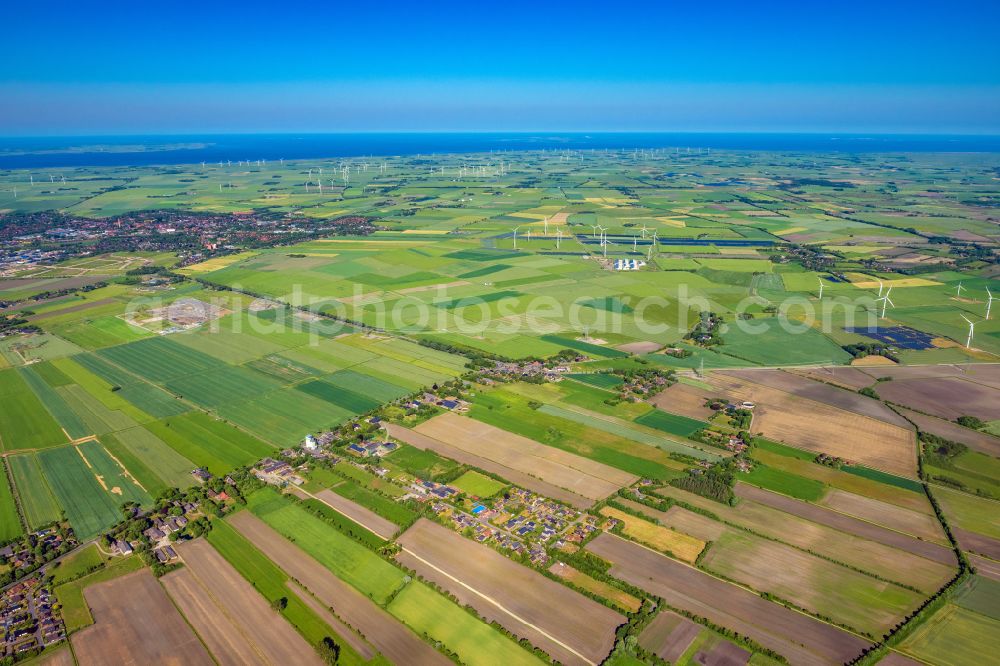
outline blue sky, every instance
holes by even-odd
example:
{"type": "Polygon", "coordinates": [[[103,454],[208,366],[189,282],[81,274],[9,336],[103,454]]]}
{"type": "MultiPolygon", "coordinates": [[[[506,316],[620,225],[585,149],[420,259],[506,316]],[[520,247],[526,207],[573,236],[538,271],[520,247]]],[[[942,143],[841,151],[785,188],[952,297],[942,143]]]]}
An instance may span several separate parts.
{"type": "Polygon", "coordinates": [[[1000,22],[1000,3],[955,1],[946,3],[910,2],[661,2],[345,3],[289,1],[274,3],[100,3],[100,9],[67,2],[16,3],[4,9],[5,38],[0,44],[0,135],[250,131],[545,130],[912,132],[1000,133],[1000,42],[992,32],[1000,22]]]}

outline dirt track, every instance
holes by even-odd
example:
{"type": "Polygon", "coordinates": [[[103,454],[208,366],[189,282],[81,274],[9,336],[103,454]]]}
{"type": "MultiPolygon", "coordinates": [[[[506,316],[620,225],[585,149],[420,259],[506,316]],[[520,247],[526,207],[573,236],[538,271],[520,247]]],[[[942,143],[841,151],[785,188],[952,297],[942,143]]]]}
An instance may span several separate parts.
{"type": "Polygon", "coordinates": [[[394,523],[380,516],[369,509],[341,496],[330,490],[325,489],[315,493],[315,497],[385,540],[390,540],[399,529],[394,523]]]}
{"type": "Polygon", "coordinates": [[[415,634],[368,598],[340,579],[265,523],[246,511],[232,515],[229,521],[238,531],[288,574],[304,586],[346,623],[362,634],[374,647],[393,663],[420,666],[452,666],[450,661],[423,641],[415,634]]]}
{"type": "Polygon", "coordinates": [[[525,638],[564,664],[599,664],[609,653],[614,641],[614,630],[626,620],[622,615],[501,555],[490,549],[426,519],[421,519],[398,539],[404,550],[397,559],[457,597],[462,604],[469,604],[489,620],[495,620],[517,636],[525,638]]]}
{"type": "Polygon", "coordinates": [[[71,636],[71,644],[79,664],[151,664],[171,666],[213,666],[214,662],[208,652],[174,606],[157,580],[147,568],[137,572],[109,581],[93,585],[83,592],[96,624],[71,636]]]}
{"type": "Polygon", "coordinates": [[[866,640],[833,626],[765,600],[751,592],[716,578],[616,536],[605,533],[590,542],[586,549],[612,562],[611,574],[663,598],[671,605],[703,617],[745,635],[785,656],[792,664],[842,664],[859,655],[869,644],[866,640]]]}

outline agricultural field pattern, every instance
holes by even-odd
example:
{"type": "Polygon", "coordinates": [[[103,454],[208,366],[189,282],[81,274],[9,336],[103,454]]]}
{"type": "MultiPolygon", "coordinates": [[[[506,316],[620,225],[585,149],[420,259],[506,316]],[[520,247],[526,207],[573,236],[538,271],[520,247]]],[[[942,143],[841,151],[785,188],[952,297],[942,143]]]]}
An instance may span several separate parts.
{"type": "Polygon", "coordinates": [[[0,664],[30,655],[45,664],[565,664],[570,665],[987,664],[1000,652],[1000,303],[999,157],[994,153],[848,153],[660,149],[538,150],[297,160],[241,159],[171,166],[89,166],[0,171],[0,664]]]}

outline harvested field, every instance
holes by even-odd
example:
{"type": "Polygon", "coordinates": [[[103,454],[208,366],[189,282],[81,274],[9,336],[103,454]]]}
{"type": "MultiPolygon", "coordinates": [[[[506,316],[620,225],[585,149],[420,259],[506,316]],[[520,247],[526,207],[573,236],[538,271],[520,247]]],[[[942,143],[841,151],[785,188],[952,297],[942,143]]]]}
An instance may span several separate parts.
{"type": "Polygon", "coordinates": [[[471,465],[498,475],[512,483],[540,494],[566,503],[578,509],[586,509],[594,504],[593,500],[556,486],[527,473],[490,460],[477,454],[468,452],[434,438],[395,424],[383,424],[383,427],[389,435],[419,449],[433,452],[461,463],[471,465]]]}
{"type": "Polygon", "coordinates": [[[911,430],[823,403],[803,398],[788,392],[725,374],[713,373],[711,380],[718,390],[732,399],[742,401],[747,400],[756,403],[752,431],[816,453],[822,452],[909,478],[916,478],[916,447],[914,434],[911,430]]]}
{"type": "Polygon", "coordinates": [[[917,425],[920,430],[954,441],[965,444],[972,449],[994,457],[1000,457],[1000,438],[994,436],[987,433],[978,431],[963,427],[953,422],[904,409],[902,413],[917,425]]]}
{"type": "Polygon", "coordinates": [[[714,542],[700,562],[700,567],[748,586],[756,591],[769,593],[781,599],[786,599],[818,616],[831,618],[838,623],[875,637],[881,636],[921,603],[923,594],[865,575],[781,543],[767,540],[752,534],[734,530],[714,542]]]}
{"type": "Polygon", "coordinates": [[[949,548],[913,538],[894,529],[887,529],[866,520],[862,520],[830,509],[797,500],[743,483],[738,483],[735,489],[738,496],[831,528],[920,556],[951,567],[956,564],[954,554],[949,548]]]}
{"type": "Polygon", "coordinates": [[[172,603],[157,580],[147,568],[123,577],[91,586],[83,592],[95,620],[95,625],[72,635],[71,644],[79,664],[164,664],[190,666],[213,666],[215,662],[172,603]]]}
{"type": "Polygon", "coordinates": [[[336,576],[257,517],[243,510],[229,518],[229,522],[277,565],[306,588],[348,625],[360,633],[381,653],[393,663],[423,665],[450,666],[450,661],[428,645],[401,623],[373,602],[336,576]]]}
{"type": "Polygon", "coordinates": [[[496,621],[517,636],[527,640],[564,664],[599,664],[607,655],[613,646],[615,629],[625,621],[624,617],[602,605],[523,566],[486,547],[425,519],[421,519],[397,540],[404,548],[396,559],[457,597],[460,603],[471,605],[489,621],[496,621]]]}
{"type": "Polygon", "coordinates": [[[607,505],[600,510],[602,515],[619,521],[623,524],[622,531],[626,535],[651,547],[661,552],[667,553],[676,558],[693,564],[706,545],[704,541],[642,519],[607,505]]]}
{"type": "Polygon", "coordinates": [[[956,377],[941,377],[906,380],[897,379],[879,384],[878,392],[880,396],[889,401],[951,421],[961,415],[971,415],[987,421],[1000,419],[1000,390],[995,387],[956,377]]]}
{"type": "Polygon", "coordinates": [[[770,602],[747,590],[715,578],[694,568],[672,560],[653,551],[610,534],[602,534],[589,543],[587,549],[612,563],[610,574],[664,598],[671,605],[732,629],[783,655],[793,664],[842,664],[858,656],[869,643],[858,636],[770,602]]]}
{"type": "Polygon", "coordinates": [[[536,476],[548,482],[594,500],[601,499],[634,482],[639,477],[568,452],[541,444],[533,440],[469,418],[446,412],[419,425],[415,430],[420,433],[439,440],[470,453],[476,454],[504,465],[536,476]]]}
{"type": "Polygon", "coordinates": [[[940,525],[934,516],[913,511],[871,498],[832,488],[819,503],[831,509],[926,540],[943,544],[947,542],[940,525]]]}
{"type": "MultiPolygon", "coordinates": [[[[183,578],[173,587],[179,589],[183,598],[186,594],[211,600],[216,610],[206,609],[208,623],[200,624],[188,616],[211,649],[214,642],[225,644],[234,640],[234,631],[259,657],[263,663],[281,665],[290,663],[322,665],[322,661],[313,649],[290,624],[278,615],[260,593],[204,539],[176,544],[176,549],[186,564],[184,572],[190,574],[190,580],[183,578]],[[213,636],[210,641],[205,634],[213,636]]],[[[188,607],[175,597],[182,610],[187,614],[188,607]]]]}
{"type": "Polygon", "coordinates": [[[108,298],[92,301],[85,301],[79,304],[60,309],[52,310],[28,317],[30,321],[35,322],[58,316],[90,309],[117,302],[116,299],[108,298]]]}
{"type": "Polygon", "coordinates": [[[704,421],[711,417],[714,413],[711,409],[705,406],[705,402],[713,396],[707,391],[684,383],[676,383],[652,398],[649,402],[664,411],[704,421]]]}
{"type": "Polygon", "coordinates": [[[611,601],[621,609],[627,612],[637,612],[641,606],[641,600],[607,583],[597,580],[558,560],[547,569],[552,573],[570,582],[579,587],[611,601]]]}
{"type": "Polygon", "coordinates": [[[665,513],[629,499],[618,499],[617,502],[632,509],[640,512],[666,526],[705,541],[714,541],[729,529],[722,523],[701,514],[690,511],[679,506],[671,506],[665,513]]]}
{"type": "Polygon", "coordinates": [[[911,427],[905,419],[894,412],[881,402],[848,390],[838,388],[782,370],[762,370],[740,371],[736,370],[718,371],[719,373],[776,389],[803,398],[872,418],[907,429],[911,427]]]}
{"type": "Polygon", "coordinates": [[[380,516],[373,511],[327,489],[315,493],[316,498],[365,528],[371,531],[382,539],[389,540],[399,529],[394,523],[380,516]]]}
{"type": "Polygon", "coordinates": [[[656,654],[662,659],[670,663],[676,663],[704,628],[687,618],[667,610],[660,612],[639,636],[639,643],[646,649],[656,654]]]}

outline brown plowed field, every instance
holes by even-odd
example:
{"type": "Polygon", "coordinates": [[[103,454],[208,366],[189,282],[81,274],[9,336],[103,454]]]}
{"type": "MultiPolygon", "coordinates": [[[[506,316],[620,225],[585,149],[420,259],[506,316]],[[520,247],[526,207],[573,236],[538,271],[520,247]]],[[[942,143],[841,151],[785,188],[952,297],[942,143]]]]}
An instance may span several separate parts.
{"type": "Polygon", "coordinates": [[[95,620],[95,625],[71,635],[71,645],[79,664],[153,664],[171,666],[213,666],[214,662],[201,642],[174,606],[161,586],[148,569],[143,570],[109,581],[96,584],[84,590],[84,596],[95,620]]]}
{"type": "Polygon", "coordinates": [[[640,635],[639,643],[648,650],[653,652],[666,661],[672,663],[677,662],[700,632],[703,627],[684,617],[667,610],[660,612],[640,635]]]}
{"type": "Polygon", "coordinates": [[[914,538],[891,529],[887,529],[867,521],[816,505],[804,502],[746,484],[738,483],[736,487],[736,493],[739,497],[757,502],[819,524],[897,549],[912,553],[950,567],[956,565],[955,556],[949,548],[914,538]]]}
{"type": "Polygon", "coordinates": [[[237,530],[283,570],[309,590],[321,602],[361,634],[390,661],[396,664],[450,666],[450,661],[423,641],[406,627],[372,601],[347,584],[257,517],[245,510],[232,516],[229,521],[237,530]]]}
{"type": "Polygon", "coordinates": [[[877,390],[882,398],[901,405],[948,420],[953,420],[962,415],[971,415],[986,421],[1000,419],[1000,390],[991,386],[957,377],[943,377],[909,380],[896,379],[892,381],[880,383],[877,390]]]}
{"type": "Polygon", "coordinates": [[[454,447],[537,477],[552,484],[591,499],[601,499],[638,480],[636,476],[594,461],[535,441],[470,418],[451,413],[445,413],[416,426],[415,431],[446,443],[454,447]]]}
{"type": "Polygon", "coordinates": [[[595,504],[593,500],[558,487],[529,474],[493,461],[474,453],[470,453],[434,438],[395,424],[384,424],[384,428],[389,435],[419,449],[432,451],[450,459],[491,472],[521,487],[560,501],[579,509],[585,509],[595,504]]]}
{"type": "Polygon", "coordinates": [[[822,452],[902,476],[915,479],[917,472],[915,435],[912,430],[894,425],[878,419],[798,396],[788,392],[727,374],[713,373],[710,380],[723,394],[738,402],[748,400],[756,403],[752,431],[816,453],[822,452]]]}
{"type": "Polygon", "coordinates": [[[747,371],[718,371],[722,374],[770,387],[806,399],[879,420],[909,430],[910,426],[908,422],[881,402],[854,392],[832,386],[782,370],[767,369],[747,371]]]}
{"type": "Polygon", "coordinates": [[[610,574],[665,599],[667,603],[734,630],[783,655],[793,664],[842,664],[858,656],[870,644],[858,636],[768,601],[753,593],[606,532],[590,542],[586,549],[613,563],[610,574]]]}
{"type": "Polygon", "coordinates": [[[209,596],[191,572],[185,568],[173,572],[161,578],[161,582],[170,596],[200,637],[216,660],[223,666],[231,664],[262,664],[266,663],[238,627],[219,608],[209,596]]]}
{"type": "Polygon", "coordinates": [[[706,401],[715,396],[709,392],[694,386],[681,383],[676,383],[652,398],[649,402],[664,411],[700,420],[708,420],[714,413],[711,409],[705,406],[706,401]]]}
{"type": "Polygon", "coordinates": [[[205,627],[207,632],[214,632],[219,638],[235,629],[259,656],[264,663],[278,666],[290,663],[322,666],[322,661],[315,651],[287,621],[270,608],[269,603],[206,540],[200,539],[176,545],[176,549],[201,590],[201,594],[208,597],[216,607],[215,614],[225,616],[228,622],[220,619],[205,627]]]}
{"type": "Polygon", "coordinates": [[[923,431],[954,441],[963,443],[975,450],[994,457],[1000,457],[1000,438],[994,436],[987,433],[973,430],[961,426],[953,422],[907,410],[901,409],[902,413],[923,431]]]}
{"type": "Polygon", "coordinates": [[[977,533],[958,528],[954,528],[954,534],[963,550],[971,551],[995,560],[1000,560],[1000,541],[977,533]]]}
{"type": "Polygon", "coordinates": [[[356,634],[353,630],[313,597],[305,588],[290,580],[285,585],[324,622],[337,632],[339,638],[349,645],[361,656],[366,660],[371,660],[376,654],[370,644],[356,634]]]}
{"type": "Polygon", "coordinates": [[[564,664],[598,664],[607,656],[613,646],[616,628],[627,620],[622,615],[486,547],[426,519],[420,519],[397,540],[405,548],[396,558],[402,563],[455,595],[461,603],[471,605],[485,618],[496,621],[517,636],[525,638],[564,664]]]}
{"type": "Polygon", "coordinates": [[[369,509],[341,496],[330,490],[325,489],[315,493],[315,497],[385,540],[390,540],[399,528],[392,522],[380,516],[369,509]]]}
{"type": "Polygon", "coordinates": [[[864,496],[832,488],[820,502],[823,506],[897,531],[930,541],[945,544],[947,540],[940,525],[933,515],[917,512],[864,496]]]}
{"type": "Polygon", "coordinates": [[[991,560],[975,555],[970,555],[969,558],[972,564],[976,569],[978,575],[984,576],[996,580],[1000,581],[1000,562],[991,560]]]}

